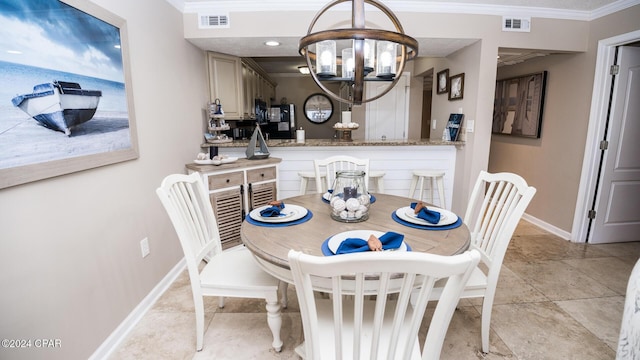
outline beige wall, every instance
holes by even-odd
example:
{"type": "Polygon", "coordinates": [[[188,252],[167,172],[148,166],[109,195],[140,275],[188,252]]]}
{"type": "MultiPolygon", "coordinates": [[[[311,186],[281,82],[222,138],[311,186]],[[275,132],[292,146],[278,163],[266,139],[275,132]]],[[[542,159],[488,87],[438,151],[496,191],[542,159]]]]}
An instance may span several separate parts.
{"type": "Polygon", "coordinates": [[[174,231],[154,191],[166,174],[185,172],[184,164],[193,159],[202,140],[202,110],[206,102],[205,61],[204,53],[184,40],[182,32],[182,15],[167,2],[154,0],[99,0],[97,4],[127,21],[131,58],[132,84],[138,135],[140,157],[135,160],[0,190],[0,283],[3,290],[0,299],[1,336],[10,339],[60,339],[62,347],[55,349],[0,349],[0,359],[77,359],[88,358],[183,256],[174,231]],[[150,255],[143,259],[140,250],[140,240],[149,237],[150,255]]]}
{"type": "Polygon", "coordinates": [[[570,232],[580,176],[589,112],[589,102],[584,100],[590,98],[592,89],[593,70],[585,64],[588,57],[585,53],[547,56],[516,65],[499,68],[498,78],[502,79],[546,70],[548,72],[541,135],[540,139],[532,139],[501,135],[492,135],[489,168],[491,172],[507,171],[517,173],[538,189],[535,197],[528,208],[527,213],[566,231],[570,232]]]}
{"type": "Polygon", "coordinates": [[[575,54],[554,55],[526,62],[522,64],[499,68],[498,79],[545,70],[549,71],[541,135],[541,139],[526,139],[497,135],[492,136],[489,171],[509,171],[517,173],[526,178],[529,183],[539,189],[527,210],[527,214],[569,233],[572,229],[583,161],[586,137],[589,120],[596,59],[597,44],[600,40],[640,29],[640,5],[593,21],[588,24],[587,51],[575,54]]]}

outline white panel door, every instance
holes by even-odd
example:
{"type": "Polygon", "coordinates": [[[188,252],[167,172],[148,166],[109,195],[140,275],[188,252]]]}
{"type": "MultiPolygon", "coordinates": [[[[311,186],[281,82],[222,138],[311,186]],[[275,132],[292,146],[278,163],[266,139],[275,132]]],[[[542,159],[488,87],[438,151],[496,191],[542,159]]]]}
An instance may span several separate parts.
{"type": "MultiPolygon", "coordinates": [[[[365,136],[367,140],[379,140],[383,139],[392,140],[403,140],[407,139],[408,119],[409,85],[409,73],[403,73],[396,86],[381,98],[366,104],[366,125],[365,136]]],[[[370,98],[382,92],[389,86],[390,82],[382,82],[372,81],[366,83],[366,97],[370,98]]]]}
{"type": "Polygon", "coordinates": [[[592,223],[590,243],[604,243],[636,241],[640,240],[640,140],[640,93],[640,48],[624,46],[619,49],[619,74],[615,86],[612,98],[608,140],[609,144],[603,160],[600,184],[595,207],[596,215],[592,223]]]}

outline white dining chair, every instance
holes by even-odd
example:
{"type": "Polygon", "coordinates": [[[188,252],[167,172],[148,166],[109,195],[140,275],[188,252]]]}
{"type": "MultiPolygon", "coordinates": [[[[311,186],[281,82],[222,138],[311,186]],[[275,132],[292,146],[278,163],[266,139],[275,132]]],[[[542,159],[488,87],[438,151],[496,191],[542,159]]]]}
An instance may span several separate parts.
{"type": "Polygon", "coordinates": [[[304,359],[438,359],[446,333],[461,291],[480,258],[480,254],[475,250],[452,256],[445,256],[416,252],[371,252],[319,257],[289,250],[288,257],[299,303],[303,326],[304,342],[296,348],[296,353],[304,359]],[[430,322],[424,345],[420,351],[418,335],[432,287],[437,279],[448,279],[443,293],[430,322]],[[412,290],[419,285],[421,290],[415,297],[416,305],[412,306],[410,301],[412,290]],[[314,289],[330,293],[330,298],[314,297],[314,289]]]}
{"type": "Polygon", "coordinates": [[[361,170],[365,172],[364,182],[368,187],[369,181],[369,163],[369,159],[362,159],[344,155],[336,155],[323,159],[315,159],[314,162],[315,177],[317,190],[318,193],[324,194],[327,190],[332,188],[336,176],[336,172],[342,170],[361,170]]]}
{"type": "Polygon", "coordinates": [[[167,176],[156,191],[177,233],[184,253],[192,289],[196,318],[196,350],[201,351],[203,347],[204,323],[204,296],[219,296],[219,306],[224,307],[224,297],[261,298],[266,299],[267,322],[273,336],[272,346],[276,351],[280,351],[283,343],[280,337],[280,330],[282,322],[278,297],[279,281],[261,269],[251,253],[242,245],[222,251],[217,223],[210,203],[207,191],[198,172],[190,175],[176,174],[167,176]],[[198,268],[205,262],[201,270],[198,268]]]}
{"type": "MultiPolygon", "coordinates": [[[[463,221],[470,230],[471,236],[470,248],[478,250],[481,254],[481,265],[474,270],[462,293],[460,298],[483,298],[481,327],[481,334],[482,352],[489,353],[489,339],[491,315],[497,284],[506,250],[517,226],[524,212],[536,192],[535,188],[531,186],[519,175],[505,172],[491,174],[485,171],[481,171],[473,188],[463,221]]],[[[436,287],[430,299],[438,299],[444,288],[436,287]]]]}

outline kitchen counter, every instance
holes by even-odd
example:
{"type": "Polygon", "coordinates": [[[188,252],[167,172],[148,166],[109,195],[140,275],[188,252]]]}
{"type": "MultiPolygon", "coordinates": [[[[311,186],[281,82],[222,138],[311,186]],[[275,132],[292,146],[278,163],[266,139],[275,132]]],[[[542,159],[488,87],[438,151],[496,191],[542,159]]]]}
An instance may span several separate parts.
{"type": "MultiPolygon", "coordinates": [[[[354,140],[349,142],[318,139],[308,139],[304,144],[291,140],[270,139],[267,143],[270,156],[282,159],[279,169],[279,181],[278,190],[280,198],[286,198],[300,194],[300,172],[314,172],[313,160],[325,158],[336,155],[348,155],[358,158],[370,158],[370,171],[384,174],[384,183],[385,193],[402,196],[408,196],[413,170],[435,170],[444,172],[445,196],[447,204],[452,204],[454,178],[457,151],[463,147],[464,142],[446,142],[438,140],[374,141],[354,140]]],[[[219,145],[215,150],[218,154],[242,158],[246,156],[245,152],[249,142],[245,140],[219,145]]],[[[315,188],[315,181],[310,181],[309,190],[315,188]]]]}
{"type": "MultiPolygon", "coordinates": [[[[341,141],[334,139],[308,139],[303,143],[297,143],[295,139],[271,139],[266,141],[267,147],[271,148],[280,147],[316,147],[339,146],[407,146],[452,145],[464,145],[464,141],[445,141],[432,139],[410,140],[363,140],[341,141]]],[[[249,140],[234,140],[233,142],[218,144],[205,143],[200,146],[203,148],[213,147],[224,148],[245,148],[249,145],[249,140]]]]}

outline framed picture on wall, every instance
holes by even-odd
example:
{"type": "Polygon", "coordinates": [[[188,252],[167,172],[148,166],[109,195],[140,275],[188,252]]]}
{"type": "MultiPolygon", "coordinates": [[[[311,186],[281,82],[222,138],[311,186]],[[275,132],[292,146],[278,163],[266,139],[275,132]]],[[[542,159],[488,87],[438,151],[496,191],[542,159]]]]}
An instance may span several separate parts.
{"type": "Polygon", "coordinates": [[[448,93],[449,89],[449,69],[445,69],[445,70],[438,72],[436,77],[437,85],[437,94],[443,94],[448,93]]]}
{"type": "Polygon", "coordinates": [[[500,80],[499,79],[496,83],[492,129],[492,133],[499,134],[533,138],[539,138],[541,133],[541,126],[544,102],[547,74],[546,70],[541,72],[500,80]]]}
{"type": "Polygon", "coordinates": [[[126,21],[90,1],[76,0],[6,0],[0,3],[0,18],[8,19],[0,29],[0,35],[7,50],[0,53],[0,76],[3,80],[0,89],[0,189],[26,183],[138,158],[137,140],[129,65],[126,21]]]}
{"type": "Polygon", "coordinates": [[[448,100],[458,100],[463,99],[464,87],[464,73],[461,73],[454,76],[451,76],[449,82],[450,82],[449,87],[450,85],[449,91],[448,100]]]}

